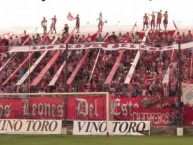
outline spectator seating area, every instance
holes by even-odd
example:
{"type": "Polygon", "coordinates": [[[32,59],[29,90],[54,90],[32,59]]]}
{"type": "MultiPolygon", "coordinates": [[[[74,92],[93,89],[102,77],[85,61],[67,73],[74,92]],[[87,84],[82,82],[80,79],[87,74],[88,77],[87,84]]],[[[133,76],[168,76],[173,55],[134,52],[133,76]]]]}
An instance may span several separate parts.
{"type": "MultiPolygon", "coordinates": [[[[45,53],[41,51],[33,52],[29,60],[29,53],[23,52],[7,53],[15,46],[30,46],[54,44],[63,44],[67,36],[55,34],[50,35],[40,36],[41,34],[29,35],[25,32],[21,36],[17,35],[14,35],[8,38],[1,36],[0,41],[0,60],[1,58],[0,65],[0,93],[39,92],[81,92],[108,91],[113,96],[126,96],[130,97],[141,96],[154,96],[160,99],[175,96],[177,95],[178,79],[178,51],[174,50],[162,51],[150,51],[140,50],[140,58],[137,64],[133,75],[129,84],[125,84],[124,82],[135,58],[136,54],[138,50],[135,50],[109,51],[97,48],[95,49],[85,50],[63,50],[50,67],[38,85],[31,85],[34,80],[55,54],[57,51],[49,51],[45,53]],[[16,85],[18,82],[39,58],[39,61],[37,65],[21,85],[16,85]],[[114,74],[112,79],[107,85],[105,82],[114,67],[114,74]],[[54,83],[49,83],[60,68],[62,64],[63,66],[54,83]],[[168,83],[163,83],[164,76],[169,67],[169,74],[168,83]],[[67,83],[75,69],[78,71],[71,82],[67,83]],[[20,67],[19,67],[25,60],[26,62],[20,67]],[[6,80],[11,76],[10,80],[6,82],[6,80]],[[63,62],[67,62],[66,66],[63,62]],[[17,68],[19,70],[14,73],[17,68]],[[76,68],[79,64],[79,69],[76,68]],[[118,58],[120,61],[116,62],[118,58]],[[116,63],[117,69],[115,66],[116,63]]],[[[91,43],[95,42],[102,43],[141,43],[142,39],[145,35],[144,32],[129,32],[121,33],[111,32],[113,33],[99,34],[99,33],[84,35],[86,34],[74,34],[70,39],[69,44],[84,43],[91,43]]],[[[180,40],[183,43],[192,42],[192,35],[190,31],[186,34],[174,33],[176,31],[153,31],[151,30],[146,37],[147,37],[145,44],[152,47],[160,47],[172,45],[180,40]]],[[[183,82],[192,82],[192,51],[188,49],[182,50],[182,78],[183,82]]]]}

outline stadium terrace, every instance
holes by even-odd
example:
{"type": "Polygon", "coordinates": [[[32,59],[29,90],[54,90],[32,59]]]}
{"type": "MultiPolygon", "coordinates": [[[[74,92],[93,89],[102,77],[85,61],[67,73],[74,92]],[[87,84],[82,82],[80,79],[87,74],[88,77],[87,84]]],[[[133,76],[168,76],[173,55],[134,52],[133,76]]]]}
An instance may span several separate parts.
{"type": "MultiPolygon", "coordinates": [[[[180,34],[175,26],[174,30],[166,30],[151,29],[148,27],[142,31],[133,31],[120,33],[116,34],[115,32],[103,34],[101,28],[95,33],[86,35],[80,33],[78,28],[77,34],[75,31],[79,25],[77,23],[70,33],[51,34],[44,29],[44,35],[37,34],[29,35],[26,31],[21,36],[15,35],[5,34],[1,40],[0,85],[0,92],[2,93],[0,97],[0,117],[6,119],[42,119],[78,120],[87,120],[84,124],[101,124],[93,121],[105,120],[110,119],[110,113],[115,121],[126,120],[126,122],[116,122],[116,124],[124,124],[132,126],[129,121],[145,121],[143,122],[134,123],[138,131],[141,123],[149,130],[149,124],[156,126],[179,125],[193,125],[193,119],[193,111],[191,111],[193,104],[192,86],[193,78],[193,55],[192,53],[193,39],[191,32],[180,34]],[[83,93],[94,92],[95,94],[85,98],[84,94],[77,94],[72,97],[62,97],[54,98],[54,93],[65,93],[63,92],[76,93],[83,93]],[[9,93],[35,93],[37,97],[22,97],[17,95],[12,98],[8,98],[4,95],[9,93]],[[109,100],[97,94],[100,92],[107,92],[110,96],[109,100]],[[45,93],[52,93],[52,98],[48,95],[45,93]]],[[[75,121],[74,126],[80,125],[83,122],[75,121]]],[[[20,123],[25,124],[26,122],[20,120],[20,123]]],[[[124,130],[124,127],[120,126],[120,130],[124,130]]],[[[46,123],[39,121],[40,125],[46,123]]],[[[98,130],[95,125],[95,131],[98,130]]],[[[53,123],[51,121],[46,124],[53,123]]],[[[130,131],[132,129],[125,128],[130,131]]],[[[73,130],[78,134],[77,130],[73,130]]]]}

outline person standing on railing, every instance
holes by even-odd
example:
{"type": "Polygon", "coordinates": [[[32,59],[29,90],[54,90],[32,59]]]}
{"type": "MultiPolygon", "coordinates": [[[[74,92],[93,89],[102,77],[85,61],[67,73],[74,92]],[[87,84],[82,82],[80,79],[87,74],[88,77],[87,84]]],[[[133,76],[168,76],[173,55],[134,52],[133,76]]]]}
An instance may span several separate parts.
{"type": "Polygon", "coordinates": [[[104,22],[103,24],[102,16],[102,12],[99,13],[99,18],[96,20],[99,20],[98,27],[98,31],[101,32],[102,32],[103,26],[104,22]]]}
{"type": "Polygon", "coordinates": [[[78,13],[76,17],[75,16],[76,22],[76,27],[77,33],[79,33],[80,25],[80,18],[78,13]]]}
{"type": "Polygon", "coordinates": [[[56,35],[56,21],[57,23],[56,14],[52,19],[51,17],[52,23],[51,21],[50,31],[52,34],[54,30],[56,35]]]}
{"type": "Polygon", "coordinates": [[[68,24],[65,24],[62,35],[63,37],[69,34],[69,28],[68,24]]]}
{"type": "Polygon", "coordinates": [[[162,10],[159,11],[161,12],[156,12],[157,14],[157,23],[156,21],[157,26],[156,24],[156,29],[162,30],[161,29],[160,25],[161,25],[162,14],[162,10]]]}
{"type": "Polygon", "coordinates": [[[45,17],[44,16],[42,22],[41,20],[41,25],[43,29],[43,32],[44,34],[47,33],[47,21],[45,17]]]}
{"type": "Polygon", "coordinates": [[[148,27],[148,24],[149,18],[146,12],[143,17],[143,30],[141,31],[145,31],[145,26],[147,31],[148,27]]]}
{"type": "Polygon", "coordinates": [[[154,30],[155,28],[155,15],[153,11],[151,15],[150,13],[149,16],[151,16],[151,20],[150,24],[151,26],[151,30],[154,30]]]}

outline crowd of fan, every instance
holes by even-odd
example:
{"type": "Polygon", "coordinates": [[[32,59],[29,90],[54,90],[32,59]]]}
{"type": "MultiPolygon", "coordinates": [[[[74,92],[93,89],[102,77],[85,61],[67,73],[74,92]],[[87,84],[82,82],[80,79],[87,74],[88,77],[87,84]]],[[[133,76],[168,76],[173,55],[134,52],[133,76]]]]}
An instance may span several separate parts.
{"type": "MultiPolygon", "coordinates": [[[[54,86],[48,86],[49,83],[54,75],[60,67],[65,59],[67,54],[66,50],[62,52],[55,63],[51,67],[38,86],[34,87],[30,86],[30,84],[39,73],[53,55],[55,52],[49,51],[28,78],[22,85],[18,86],[15,85],[22,77],[32,64],[38,59],[42,52],[35,52],[29,62],[22,66],[18,73],[14,76],[11,79],[5,86],[0,86],[0,92],[8,93],[19,92],[62,92],[66,91],[71,92],[109,91],[112,96],[126,96],[130,97],[143,96],[154,96],[160,99],[160,100],[167,97],[176,95],[178,84],[178,60],[175,56],[173,61],[171,58],[173,51],[145,51],[141,50],[141,56],[131,80],[130,84],[123,84],[126,77],[137,52],[137,50],[124,50],[123,56],[111,83],[112,84],[106,85],[104,83],[112,68],[119,54],[119,51],[107,51],[101,50],[99,54],[99,49],[91,49],[85,61],[78,72],[72,84],[66,86],[66,82],[76,67],[80,60],[88,50],[73,50],[68,52],[68,61],[66,69],[63,69],[62,72],[54,86]],[[170,72],[169,83],[162,84],[162,81],[168,67],[170,67],[170,72]],[[98,55],[98,60],[94,71],[92,72],[93,67],[97,58],[98,55]]],[[[1,55],[0,68],[13,54],[6,53],[12,46],[23,45],[51,44],[56,37],[58,37],[54,44],[64,43],[64,41],[69,34],[59,36],[55,35],[43,37],[38,34],[30,36],[26,32],[21,36],[13,36],[8,39],[1,37],[0,39],[1,55]]],[[[123,34],[121,33],[117,34],[113,31],[112,34],[107,33],[105,34],[99,34],[94,40],[92,35],[88,34],[87,36],[78,34],[73,35],[69,43],[73,43],[102,42],[119,43],[129,42],[133,43],[141,41],[141,36],[138,32],[130,33],[128,32],[123,34]]],[[[163,32],[151,30],[147,36],[146,45],[155,46],[159,47],[173,44],[175,40],[181,39],[182,42],[188,42],[192,41],[192,35],[189,30],[188,34],[182,33],[183,34],[178,33],[173,38],[173,34],[168,31],[163,32]]],[[[21,52],[15,54],[11,60],[0,72],[0,84],[2,84],[13,72],[18,66],[29,54],[21,52]]],[[[183,81],[190,81],[193,77],[190,69],[191,61],[191,50],[182,50],[182,57],[183,81]]]]}

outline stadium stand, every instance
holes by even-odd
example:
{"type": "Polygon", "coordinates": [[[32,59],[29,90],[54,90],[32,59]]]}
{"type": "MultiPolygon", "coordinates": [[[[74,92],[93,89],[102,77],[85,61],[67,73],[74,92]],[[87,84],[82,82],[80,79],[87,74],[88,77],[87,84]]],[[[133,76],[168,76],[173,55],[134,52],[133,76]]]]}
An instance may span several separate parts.
{"type": "MultiPolygon", "coordinates": [[[[0,45],[1,51],[0,60],[1,58],[0,67],[0,93],[19,93],[54,92],[93,92],[108,91],[112,97],[128,97],[147,96],[152,99],[148,102],[147,100],[143,100],[144,106],[148,107],[152,106],[161,107],[165,107],[173,105],[172,109],[175,115],[178,113],[176,108],[177,98],[176,100],[178,84],[178,52],[171,49],[167,51],[154,51],[155,47],[161,49],[166,46],[171,46],[181,40],[181,43],[185,43],[192,42],[192,35],[190,30],[187,35],[186,33],[175,33],[175,30],[162,31],[150,30],[146,36],[144,32],[130,32],[115,34],[117,33],[107,34],[95,33],[92,35],[88,34],[87,36],[79,34],[73,34],[68,44],[80,44],[99,43],[122,44],[126,43],[135,44],[139,44],[143,43],[150,47],[151,51],[141,49],[137,50],[131,49],[120,49],[118,52],[116,49],[108,50],[104,50],[99,48],[89,49],[77,49],[49,51],[17,52],[8,51],[15,47],[44,45],[55,44],[59,45],[64,43],[65,40],[68,36],[63,35],[57,36],[53,34],[40,37],[39,34],[31,36],[26,34],[23,36],[18,36],[7,38],[0,38],[0,45]],[[134,59],[139,50],[140,54],[140,58],[136,65],[129,84],[124,83],[125,80],[129,71],[133,66],[134,59]],[[36,82],[35,80],[37,76],[42,77],[36,82]],[[162,106],[158,106],[156,102],[161,102],[162,106]],[[145,36],[146,38],[145,42],[142,41],[145,36]],[[167,77],[167,73],[171,74],[167,77]],[[43,71],[45,73],[39,73],[43,71]]],[[[182,79],[183,82],[192,82],[192,53],[191,49],[184,49],[182,52],[182,70],[183,68],[182,79]]],[[[176,119],[171,117],[173,121],[176,119]]]]}

